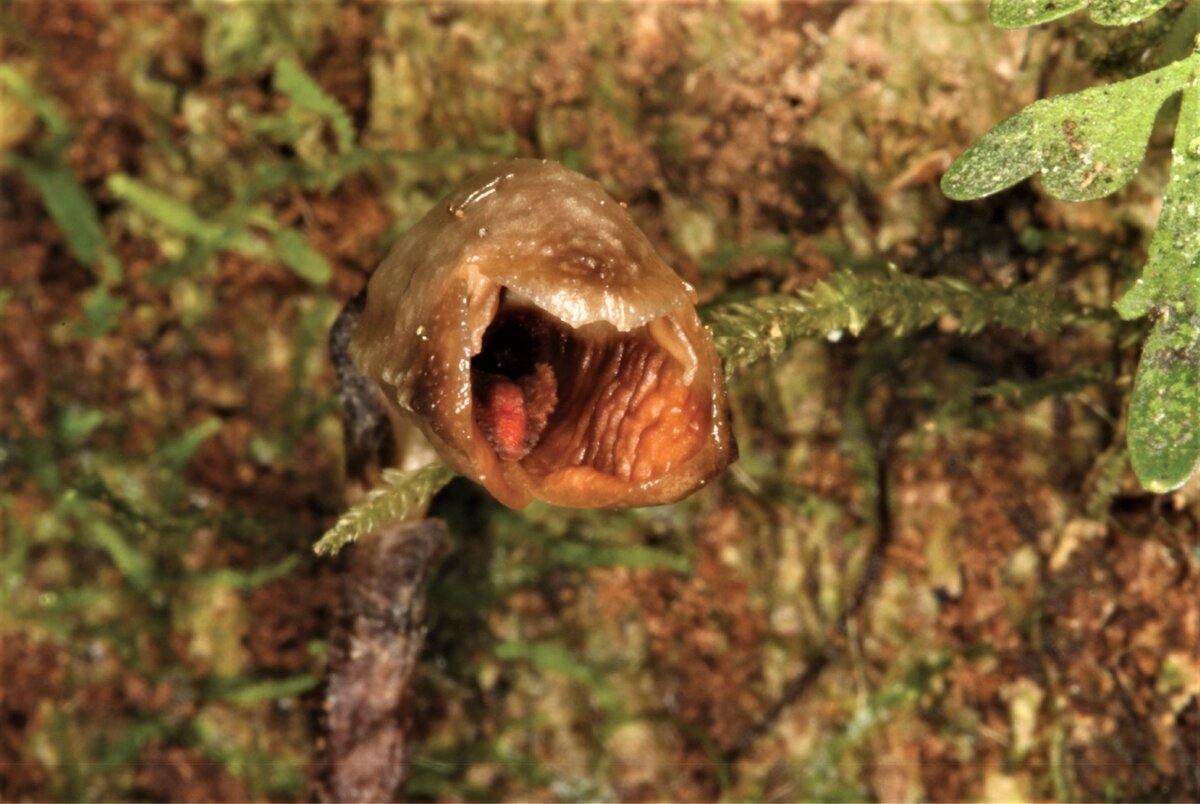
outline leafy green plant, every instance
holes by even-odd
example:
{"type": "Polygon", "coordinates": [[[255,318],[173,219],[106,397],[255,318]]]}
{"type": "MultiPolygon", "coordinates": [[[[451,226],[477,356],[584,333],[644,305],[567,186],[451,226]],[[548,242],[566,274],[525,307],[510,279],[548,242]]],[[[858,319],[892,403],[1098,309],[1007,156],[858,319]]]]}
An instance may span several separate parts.
{"type": "MultiPolygon", "coordinates": [[[[1055,198],[1071,201],[1091,200],[1114,193],[1131,180],[1140,163],[1159,110],[1170,97],[1183,93],[1162,210],[1142,276],[1115,306],[1121,317],[1132,320],[1149,314],[1156,322],[1143,350],[1127,418],[1129,451],[1134,471],[1146,489],[1162,493],[1182,486],[1200,467],[1200,37],[1196,37],[1192,54],[1158,69],[1121,82],[1035,102],[993,129],[953,163],[941,183],[950,198],[965,200],[991,195],[1040,171],[1045,190],[1055,198]]],[[[1122,0],[1053,2],[1045,0],[991,0],[991,20],[1002,27],[1021,27],[1046,21],[1087,6],[1094,21],[1107,25],[1127,25],[1164,7],[1163,0],[1122,0]]],[[[1196,25],[1195,8],[1186,10],[1176,25],[1196,25]]]]}

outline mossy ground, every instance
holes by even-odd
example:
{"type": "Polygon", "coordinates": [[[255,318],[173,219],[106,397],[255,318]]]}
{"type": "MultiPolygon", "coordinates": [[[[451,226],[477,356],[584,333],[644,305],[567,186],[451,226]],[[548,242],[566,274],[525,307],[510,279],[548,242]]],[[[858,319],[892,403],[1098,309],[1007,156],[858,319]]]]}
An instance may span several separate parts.
{"type": "MultiPolygon", "coordinates": [[[[991,327],[966,334],[952,315],[898,338],[878,325],[841,339],[809,340],[730,376],[741,463],[704,492],[677,506],[616,513],[503,509],[470,484],[456,480],[433,503],[457,541],[430,595],[430,629],[413,714],[419,745],[409,795],[429,799],[1200,799],[1200,485],[1158,498],[1139,489],[1127,466],[1123,417],[1145,325],[1103,314],[1142,265],[1168,160],[1151,158],[1131,187],[1109,200],[1069,206],[1028,185],[985,202],[951,204],[936,185],[948,162],[996,122],[1039,96],[1080,89],[1116,57],[1082,20],[1029,32],[998,32],[980,5],[816,3],[737,8],[148,3],[26,1],[0,9],[4,65],[62,110],[71,139],[54,151],[54,118],[6,90],[0,147],[57,178],[74,177],[91,209],[64,211],[16,160],[0,176],[0,798],[302,800],[320,724],[325,643],[344,560],[314,557],[310,547],[343,507],[341,434],[324,337],[341,302],[355,293],[393,240],[459,178],[496,157],[553,157],[604,182],[708,305],[806,288],[844,266],[869,273],[890,259],[909,275],[953,277],[992,290],[1032,283],[1081,313],[1054,335],[991,327]],[[767,732],[732,762],[723,756],[819,656],[825,668],[767,732]],[[81,262],[89,252],[60,217],[93,215],[121,272],[81,262]],[[890,531],[881,574],[852,618],[844,618],[883,524],[890,531]],[[332,108],[281,61],[290,59],[338,104],[332,108]]],[[[1167,128],[1151,147],[1167,153],[1167,128]]]]}

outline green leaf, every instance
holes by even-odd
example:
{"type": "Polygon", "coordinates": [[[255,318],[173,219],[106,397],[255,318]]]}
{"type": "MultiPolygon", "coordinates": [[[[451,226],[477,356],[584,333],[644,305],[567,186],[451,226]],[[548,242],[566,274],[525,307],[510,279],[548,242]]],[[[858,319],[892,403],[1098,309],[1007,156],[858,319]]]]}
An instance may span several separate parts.
{"type": "Polygon", "coordinates": [[[1061,17],[1086,7],[1092,20],[1102,25],[1110,26],[1127,25],[1137,21],[1155,12],[1167,4],[1168,0],[1020,0],[1019,0],[991,0],[989,16],[993,24],[999,27],[1012,29],[1035,25],[1061,17]]]}
{"type": "Polygon", "coordinates": [[[1123,318],[1134,319],[1154,310],[1172,309],[1175,314],[1200,311],[1200,86],[1185,93],[1176,130],[1169,177],[1162,208],[1149,249],[1147,264],[1140,278],[1115,306],[1123,318]]]}
{"type": "Polygon", "coordinates": [[[32,109],[46,124],[48,136],[44,143],[45,153],[56,161],[69,143],[73,135],[73,128],[55,99],[41,92],[10,65],[0,65],[0,86],[32,109]]]}
{"type": "Polygon", "coordinates": [[[82,305],[84,320],[74,333],[79,337],[92,338],[106,334],[114,329],[120,320],[125,304],[123,299],[113,295],[105,286],[101,285],[93,288],[83,296],[82,305]]]}
{"type": "Polygon", "coordinates": [[[103,411],[93,408],[82,408],[76,405],[70,405],[62,413],[59,419],[58,430],[64,445],[71,449],[75,449],[83,445],[94,431],[105,422],[106,416],[103,411]]]}
{"type": "Polygon", "coordinates": [[[366,497],[343,514],[335,524],[314,546],[314,551],[321,555],[335,554],[345,545],[389,523],[405,520],[455,476],[454,472],[443,463],[437,462],[412,471],[386,469],[383,473],[383,485],[369,492],[366,497]]]}
{"type": "Polygon", "coordinates": [[[1135,473],[1146,488],[1160,493],[1182,486],[1200,467],[1200,87],[1191,87],[1185,93],[1176,130],[1168,185],[1157,227],[1150,246],[1148,262],[1140,279],[1116,306],[1122,317],[1135,318],[1150,312],[1157,316],[1156,324],[1144,348],[1132,395],[1128,433],[1131,459],[1135,473]]]}
{"type": "Polygon", "coordinates": [[[15,154],[5,154],[4,165],[15,170],[38,191],[48,212],[65,236],[69,250],[78,261],[89,267],[100,267],[100,278],[107,284],[114,284],[121,279],[120,264],[107,243],[95,208],[86,192],[62,158],[74,135],[72,126],[55,99],[41,92],[9,65],[0,65],[0,86],[30,107],[45,123],[47,132],[39,147],[37,159],[28,159],[15,154]]]}
{"type": "Polygon", "coordinates": [[[304,674],[284,678],[261,681],[252,679],[248,680],[235,680],[213,679],[210,692],[216,698],[245,706],[253,705],[265,701],[271,701],[300,695],[317,685],[320,679],[311,675],[304,674]]]}
{"type": "Polygon", "coordinates": [[[350,152],[354,146],[355,132],[351,118],[339,102],[325,91],[316,81],[312,79],[293,58],[281,58],[276,63],[273,78],[273,85],[275,90],[287,96],[296,108],[310,111],[329,121],[337,140],[339,151],[344,154],[350,152]]]}
{"type": "MultiPolygon", "coordinates": [[[[1184,484],[1200,467],[1200,65],[1200,40],[1192,55],[1153,72],[1111,85],[1034,103],[993,129],[959,158],[944,175],[941,187],[950,198],[977,198],[1002,190],[1040,170],[1047,193],[1062,200],[1083,201],[1108,195],[1126,184],[1137,170],[1161,105],[1174,93],[1184,90],[1163,209],[1151,243],[1149,260],[1142,276],[1116,306],[1126,319],[1152,313],[1159,319],[1144,349],[1131,400],[1128,434],[1131,463],[1141,483],[1150,491],[1165,492],[1184,484]]],[[[993,0],[992,15],[997,24],[1012,26],[1040,21],[1083,6],[1084,1],[1060,5],[1026,0],[993,0]]],[[[1164,5],[1156,0],[1095,0],[1089,4],[1094,19],[1107,25],[1134,21],[1164,5]]]]}
{"type": "Polygon", "coordinates": [[[214,416],[207,418],[177,437],[164,444],[159,450],[159,458],[165,467],[173,473],[177,474],[183,471],[202,443],[221,429],[221,420],[214,416]]]}
{"type": "Polygon", "coordinates": [[[229,227],[206,220],[185,204],[157,190],[152,189],[124,174],[109,176],[109,188],[115,196],[127,202],[141,213],[178,233],[191,237],[205,245],[216,248],[227,248],[249,252],[256,252],[253,239],[247,230],[234,227],[229,227]]]}
{"type": "Polygon", "coordinates": [[[271,581],[284,577],[292,572],[300,562],[299,555],[292,555],[275,564],[258,567],[252,570],[243,570],[231,568],[221,568],[199,572],[190,577],[193,584],[206,586],[222,586],[240,590],[251,590],[271,581]]]}
{"type": "Polygon", "coordinates": [[[68,166],[61,164],[46,164],[11,154],[5,158],[5,164],[14,169],[38,191],[48,212],[65,236],[69,252],[81,263],[90,267],[100,266],[102,279],[110,284],[120,280],[120,265],[108,246],[97,213],[89,197],[68,166]]]}
{"type": "Polygon", "coordinates": [[[1141,482],[1150,492],[1163,493],[1182,486],[1200,467],[1200,313],[1159,320],[1144,347],[1135,383],[1129,416],[1129,446],[1133,469],[1141,482]]]}
{"type": "Polygon", "coordinates": [[[275,234],[274,241],[276,254],[283,263],[304,279],[315,285],[325,285],[332,276],[332,268],[323,255],[311,247],[304,235],[293,229],[282,229],[275,234]]]}
{"type": "Polygon", "coordinates": [[[1200,55],[1194,55],[1156,71],[1118,83],[1035,102],[987,133],[952,164],[942,180],[942,189],[948,197],[959,200],[979,198],[1003,190],[1040,171],[1047,194],[1068,201],[1094,200],[1117,191],[1131,179],[1140,164],[1158,111],[1164,101],[1193,80],[1200,65],[1200,55]]]}
{"type": "Polygon", "coordinates": [[[153,560],[146,554],[141,552],[114,527],[104,520],[99,519],[91,521],[90,534],[95,543],[107,552],[113,563],[127,580],[139,591],[145,591],[150,588],[154,580],[155,569],[153,560]]]}

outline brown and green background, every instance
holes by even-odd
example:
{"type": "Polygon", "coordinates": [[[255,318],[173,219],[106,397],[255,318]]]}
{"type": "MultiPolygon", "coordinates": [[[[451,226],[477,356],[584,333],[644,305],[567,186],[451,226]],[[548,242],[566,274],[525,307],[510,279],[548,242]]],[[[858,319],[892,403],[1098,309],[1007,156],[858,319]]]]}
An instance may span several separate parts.
{"type": "Polygon", "coordinates": [[[1126,29],[1101,29],[1080,16],[1017,33],[991,27],[983,3],[830,2],[747,5],[451,5],[8,0],[0,19],[0,800],[305,800],[321,742],[327,641],[347,556],[317,558],[311,547],[343,508],[344,459],[336,388],[324,341],[333,318],[397,238],[458,180],[497,158],[552,158],[603,183],[711,309],[771,293],[801,292],[841,270],[957,280],[972,294],[1038,289],[1061,318],[1035,328],[964,328],[953,314],[899,335],[882,325],[797,342],[728,376],[741,461],[698,495],[673,506],[620,512],[504,508],[467,481],[455,480],[432,503],[455,540],[429,591],[428,633],[409,714],[415,747],[406,795],[413,800],[1195,800],[1200,798],[1200,480],[1164,496],[1140,489],[1124,448],[1127,400],[1147,322],[1121,322],[1110,307],[1142,266],[1169,166],[1169,111],[1133,184],[1105,201],[1067,205],[1029,183],[980,202],[950,203],[937,185],[949,162],[993,125],[1033,100],[1142,72],[1184,3],[1126,29]],[[781,699],[778,717],[747,739],[781,699]]]}

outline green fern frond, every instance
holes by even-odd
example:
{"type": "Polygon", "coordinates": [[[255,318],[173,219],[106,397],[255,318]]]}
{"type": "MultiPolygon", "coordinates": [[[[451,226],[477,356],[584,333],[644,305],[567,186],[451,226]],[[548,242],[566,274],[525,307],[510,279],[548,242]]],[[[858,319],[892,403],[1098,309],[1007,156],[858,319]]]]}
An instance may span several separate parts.
{"type": "Polygon", "coordinates": [[[339,153],[346,154],[354,149],[355,132],[351,118],[341,104],[308,75],[297,62],[289,58],[282,58],[276,63],[273,80],[275,90],[287,96],[291,102],[297,108],[312,112],[328,121],[332,127],[337,141],[339,153]]]}
{"type": "Polygon", "coordinates": [[[65,160],[66,151],[74,138],[74,128],[55,99],[41,91],[8,65],[0,65],[0,90],[9,93],[30,108],[45,124],[45,135],[35,148],[35,158],[31,159],[10,153],[4,155],[3,166],[13,169],[39,193],[47,211],[64,235],[68,249],[79,262],[87,266],[99,268],[99,278],[108,286],[121,280],[121,266],[106,239],[93,203],[65,160]]]}
{"type": "Polygon", "coordinates": [[[332,268],[327,259],[310,245],[306,237],[296,229],[282,229],[274,235],[275,253],[284,264],[305,280],[315,285],[325,285],[332,276],[332,268]]]}
{"type": "Polygon", "coordinates": [[[314,551],[321,556],[334,554],[347,544],[389,523],[405,519],[453,478],[455,473],[442,462],[436,462],[411,472],[389,469],[383,471],[383,485],[369,492],[366,497],[344,513],[335,524],[314,546],[314,551]]]}
{"type": "Polygon", "coordinates": [[[1077,310],[1055,300],[1049,290],[1027,285],[1008,290],[986,290],[950,277],[922,279],[904,274],[892,266],[882,275],[862,275],[843,270],[799,294],[779,294],[710,309],[705,317],[728,371],[767,357],[776,357],[797,338],[817,336],[837,339],[843,333],[858,335],[873,319],[900,335],[930,325],[945,316],[951,318],[957,330],[972,334],[993,323],[1023,332],[1037,331],[1052,334],[1079,314],[1077,310]]]}
{"type": "Polygon", "coordinates": [[[108,186],[113,195],[129,204],[140,213],[179,234],[184,235],[212,248],[228,248],[254,254],[262,250],[246,230],[239,227],[230,227],[204,219],[186,203],[140,182],[127,175],[116,174],[109,177],[108,186]]]}
{"type": "Polygon", "coordinates": [[[38,160],[26,159],[10,153],[4,160],[4,166],[12,168],[39,193],[47,211],[64,235],[68,249],[79,262],[90,267],[99,267],[99,277],[107,284],[114,284],[121,279],[121,268],[106,239],[93,203],[69,166],[61,162],[48,164],[38,160]]]}
{"type": "Polygon", "coordinates": [[[0,65],[0,88],[9,93],[30,108],[42,120],[46,127],[46,136],[41,144],[45,156],[57,158],[66,150],[74,136],[74,129],[57,100],[41,91],[10,65],[0,65]]]}

